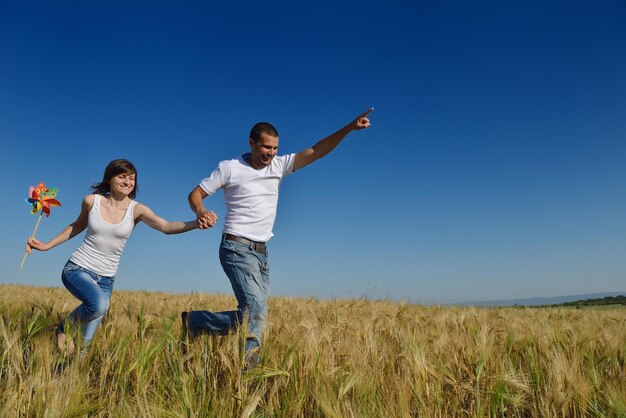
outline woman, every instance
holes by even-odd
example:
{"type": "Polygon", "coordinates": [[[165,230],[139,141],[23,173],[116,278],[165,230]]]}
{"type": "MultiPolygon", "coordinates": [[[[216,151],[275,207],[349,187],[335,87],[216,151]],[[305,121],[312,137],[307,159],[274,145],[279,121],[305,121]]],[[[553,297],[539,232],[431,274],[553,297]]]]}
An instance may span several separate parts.
{"type": "Polygon", "coordinates": [[[130,161],[118,158],[107,165],[101,182],[92,186],[93,193],[84,197],[80,214],[76,220],[50,241],[45,243],[30,236],[25,250],[31,255],[32,249],[46,251],[72,238],[87,229],[84,240],[70,258],[62,271],[62,281],[68,291],[82,302],[57,328],[57,344],[61,350],[66,349],[68,354],[72,354],[75,349],[74,343],[66,337],[65,330],[66,324],[81,324],[83,328],[81,357],[87,353],[97,328],[108,308],[115,276],[123,249],[135,225],[142,221],[152,228],[167,234],[175,234],[185,232],[198,227],[197,221],[183,222],[169,222],[158,216],[148,207],[139,203],[134,200],[137,192],[137,171],[130,161]]]}

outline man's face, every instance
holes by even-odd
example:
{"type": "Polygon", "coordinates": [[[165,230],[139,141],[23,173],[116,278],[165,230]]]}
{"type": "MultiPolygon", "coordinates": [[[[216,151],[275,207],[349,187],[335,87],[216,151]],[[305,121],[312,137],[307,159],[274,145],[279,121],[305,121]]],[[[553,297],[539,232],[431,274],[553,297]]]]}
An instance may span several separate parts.
{"type": "Polygon", "coordinates": [[[260,169],[270,165],[277,152],[279,140],[279,138],[263,133],[258,141],[256,142],[251,138],[249,139],[249,143],[251,150],[251,154],[249,164],[256,169],[260,169]]]}

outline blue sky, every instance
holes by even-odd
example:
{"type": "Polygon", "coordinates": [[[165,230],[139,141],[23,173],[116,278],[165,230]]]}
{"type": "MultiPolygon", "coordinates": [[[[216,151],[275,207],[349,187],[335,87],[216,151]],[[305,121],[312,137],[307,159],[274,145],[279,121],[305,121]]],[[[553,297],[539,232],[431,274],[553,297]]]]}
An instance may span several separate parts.
{"type": "MultiPolygon", "coordinates": [[[[486,1],[316,3],[288,2],[235,2],[217,5],[206,2],[20,2],[0,1],[0,173],[5,182],[1,212],[0,282],[60,286],[60,269],[81,241],[78,237],[46,253],[34,254],[18,272],[25,241],[37,222],[24,202],[30,185],[43,181],[58,188],[62,206],[42,221],[36,237],[48,241],[77,217],[81,199],[101,177],[105,165],[114,158],[130,158],[139,169],[140,201],[168,220],[193,220],[185,196],[222,160],[246,151],[249,129],[258,121],[272,122],[280,133],[280,153],[298,152],[331,133],[372,105],[372,128],[351,134],[332,154],[284,180],[270,252],[273,295],[406,299],[424,304],[626,290],[626,24],[626,4],[622,1],[580,2],[575,1],[521,2],[486,1]]],[[[140,223],[129,240],[117,275],[116,288],[179,292],[232,293],[217,257],[220,229],[166,237],[140,223]]],[[[223,218],[225,211],[221,194],[205,202],[223,218]]]]}

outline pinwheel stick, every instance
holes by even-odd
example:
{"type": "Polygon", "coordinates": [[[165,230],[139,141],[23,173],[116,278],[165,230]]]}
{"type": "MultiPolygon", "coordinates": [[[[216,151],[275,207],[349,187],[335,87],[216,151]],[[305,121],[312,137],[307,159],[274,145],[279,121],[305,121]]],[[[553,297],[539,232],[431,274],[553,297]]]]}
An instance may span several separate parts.
{"type": "MultiPolygon", "coordinates": [[[[43,215],[43,210],[41,210],[40,213],[39,217],[31,237],[34,237],[35,235],[43,215]]],[[[26,259],[29,253],[25,252],[22,261],[20,265],[20,270],[21,270],[26,259]]]]}

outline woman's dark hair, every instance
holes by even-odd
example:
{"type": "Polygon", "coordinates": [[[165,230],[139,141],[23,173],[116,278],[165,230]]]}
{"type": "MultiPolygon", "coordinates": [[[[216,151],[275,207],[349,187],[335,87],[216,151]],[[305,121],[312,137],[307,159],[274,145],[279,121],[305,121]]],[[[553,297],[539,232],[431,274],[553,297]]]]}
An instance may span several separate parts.
{"type": "Polygon", "coordinates": [[[91,187],[94,194],[102,194],[100,195],[110,194],[110,182],[113,177],[122,174],[135,174],[135,185],[132,191],[129,195],[130,199],[134,199],[138,191],[138,177],[137,170],[131,162],[125,159],[117,159],[110,162],[105,169],[101,183],[93,184],[91,187]]]}

